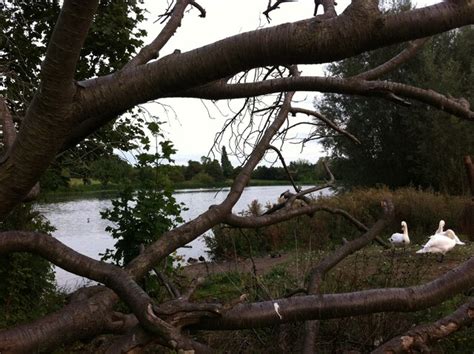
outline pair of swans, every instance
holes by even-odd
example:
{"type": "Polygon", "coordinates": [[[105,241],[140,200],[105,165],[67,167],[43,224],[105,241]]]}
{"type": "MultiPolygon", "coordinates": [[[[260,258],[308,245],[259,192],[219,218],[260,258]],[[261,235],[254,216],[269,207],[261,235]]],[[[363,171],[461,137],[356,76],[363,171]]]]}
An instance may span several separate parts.
{"type": "MultiPolygon", "coordinates": [[[[441,253],[443,260],[445,253],[452,249],[456,244],[462,245],[466,244],[460,240],[453,230],[449,229],[445,231],[444,230],[445,223],[444,220],[440,220],[438,228],[435,232],[435,234],[431,236],[426,244],[419,250],[415,253],[441,253]]],[[[403,220],[401,223],[403,233],[394,233],[389,239],[390,243],[396,246],[407,246],[410,242],[408,231],[407,223],[403,220]]]]}

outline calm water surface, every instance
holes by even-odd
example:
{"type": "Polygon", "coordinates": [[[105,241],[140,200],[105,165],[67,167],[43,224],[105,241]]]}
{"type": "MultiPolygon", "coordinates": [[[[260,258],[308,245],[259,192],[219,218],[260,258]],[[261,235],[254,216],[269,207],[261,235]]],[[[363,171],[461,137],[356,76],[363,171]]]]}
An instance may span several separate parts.
{"type": "MultiPolygon", "coordinates": [[[[37,204],[36,209],[42,212],[57,229],[53,234],[57,238],[70,247],[79,252],[95,259],[100,259],[100,254],[105,252],[107,248],[113,248],[115,241],[104,229],[112,223],[100,217],[100,211],[111,207],[111,199],[93,199],[77,199],[60,202],[37,204]]],[[[222,202],[229,192],[229,188],[215,190],[203,189],[182,190],[178,191],[174,195],[177,201],[184,203],[188,210],[182,212],[182,216],[185,221],[189,221],[207,210],[210,205],[222,202]]],[[[292,187],[288,186],[269,186],[267,187],[247,187],[233,210],[236,213],[246,209],[251,202],[256,199],[263,205],[270,203],[275,203],[279,195],[292,187]]],[[[85,279],[55,267],[57,286],[71,290],[83,284],[85,279]]],[[[186,260],[190,257],[197,258],[202,255],[207,259],[206,247],[202,235],[187,245],[192,248],[181,248],[176,251],[186,260]]],[[[330,190],[326,189],[316,193],[314,196],[331,194],[330,190]]]]}

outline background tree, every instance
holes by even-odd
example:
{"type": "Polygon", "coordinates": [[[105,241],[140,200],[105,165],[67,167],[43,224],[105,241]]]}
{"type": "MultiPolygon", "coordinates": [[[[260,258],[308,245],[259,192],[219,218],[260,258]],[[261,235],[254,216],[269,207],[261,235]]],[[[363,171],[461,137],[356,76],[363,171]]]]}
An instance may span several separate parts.
{"type": "MultiPolygon", "coordinates": [[[[396,105],[387,105],[380,101],[330,94],[326,94],[316,104],[321,111],[360,139],[363,144],[357,145],[341,136],[333,136],[322,139],[324,146],[332,151],[334,172],[344,177],[345,182],[354,185],[372,186],[381,183],[393,187],[412,185],[433,188],[438,191],[460,194],[468,190],[461,173],[463,169],[462,158],[465,154],[472,154],[474,150],[473,125],[442,112],[415,105],[406,106],[396,105]]],[[[404,65],[385,75],[385,79],[393,81],[403,81],[417,87],[429,87],[435,90],[442,90],[455,97],[464,97],[466,104],[474,99],[473,92],[472,68],[474,67],[474,27],[470,26],[432,38],[420,51],[418,55],[404,65]]],[[[329,65],[328,70],[330,74],[340,77],[350,77],[386,61],[400,51],[400,45],[369,52],[329,65]]],[[[330,134],[327,127],[323,126],[317,130],[320,135],[330,134]]]]}
{"type": "Polygon", "coordinates": [[[227,155],[227,152],[225,146],[222,146],[221,159],[221,161],[222,171],[225,178],[231,178],[233,171],[233,167],[227,155]]]}
{"type": "Polygon", "coordinates": [[[132,168],[129,163],[123,160],[116,155],[112,155],[107,157],[102,157],[92,162],[90,167],[91,169],[90,177],[98,179],[106,187],[110,182],[118,184],[122,183],[126,184],[126,181],[130,179],[131,175],[132,168]]]}

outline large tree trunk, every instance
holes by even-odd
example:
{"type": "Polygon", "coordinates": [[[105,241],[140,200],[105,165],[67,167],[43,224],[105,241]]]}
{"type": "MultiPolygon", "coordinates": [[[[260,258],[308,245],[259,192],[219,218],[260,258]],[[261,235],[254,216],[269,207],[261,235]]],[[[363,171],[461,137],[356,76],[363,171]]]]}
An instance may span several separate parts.
{"type": "Polygon", "coordinates": [[[462,232],[468,236],[471,241],[474,241],[474,165],[472,161],[470,156],[464,156],[464,162],[466,169],[469,187],[470,187],[471,199],[466,205],[463,212],[462,221],[462,232]]]}

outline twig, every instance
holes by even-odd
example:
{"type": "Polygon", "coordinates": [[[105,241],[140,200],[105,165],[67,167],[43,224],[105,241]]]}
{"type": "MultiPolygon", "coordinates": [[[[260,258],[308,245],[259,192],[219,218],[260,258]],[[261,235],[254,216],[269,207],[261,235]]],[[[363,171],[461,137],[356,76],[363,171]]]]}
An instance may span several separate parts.
{"type": "Polygon", "coordinates": [[[153,269],[160,281],[165,287],[172,298],[177,298],[181,296],[181,294],[177,287],[174,284],[163,272],[158,271],[155,266],[153,269]]]}
{"type": "Polygon", "coordinates": [[[268,148],[276,152],[288,177],[290,181],[296,192],[297,194],[300,190],[300,189],[296,184],[285,162],[285,160],[279,149],[272,145],[269,145],[268,148]]]}
{"type": "Polygon", "coordinates": [[[276,0],[273,6],[271,0],[269,0],[268,3],[267,8],[263,13],[266,17],[268,22],[272,21],[271,20],[270,15],[269,17],[270,12],[274,11],[274,10],[278,9],[280,4],[290,2],[294,2],[297,0],[276,0]]]}

